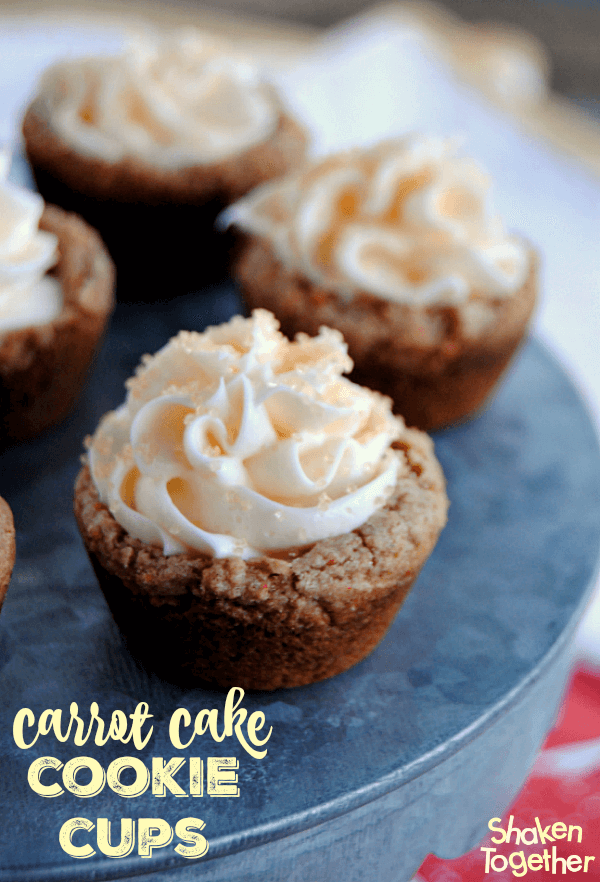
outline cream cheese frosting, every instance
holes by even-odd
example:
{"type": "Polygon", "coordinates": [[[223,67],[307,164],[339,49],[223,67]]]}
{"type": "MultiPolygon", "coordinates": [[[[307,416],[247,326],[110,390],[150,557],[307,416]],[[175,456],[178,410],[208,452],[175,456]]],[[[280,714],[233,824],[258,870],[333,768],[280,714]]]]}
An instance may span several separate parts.
{"type": "Polygon", "coordinates": [[[527,278],[529,258],[524,242],[507,234],[491,203],[489,178],[474,161],[461,155],[454,139],[414,137],[387,141],[368,149],[357,149],[321,159],[293,174],[259,187],[223,212],[222,221],[269,240],[284,266],[298,271],[314,283],[350,296],[362,291],[415,307],[463,304],[474,294],[486,298],[507,298],[519,290],[527,278]]]}
{"type": "Polygon", "coordinates": [[[161,37],[148,34],[132,39],[120,56],[94,57],[60,62],[46,72],[40,85],[40,97],[46,106],[46,114],[56,132],[68,143],[85,154],[113,162],[132,155],[160,167],[185,167],[189,165],[212,163],[239,153],[268,139],[277,126],[281,108],[273,89],[262,81],[256,69],[229,46],[193,29],[183,29],[161,37]]]}
{"type": "Polygon", "coordinates": [[[340,332],[323,327],[314,339],[302,334],[291,342],[278,330],[279,324],[270,312],[256,309],[249,320],[236,316],[226,324],[198,332],[181,332],[154,356],[145,356],[134,378],[129,381],[125,404],[104,417],[89,444],[90,469],[100,497],[119,524],[138,540],[161,545],[166,556],[192,549],[218,557],[235,556],[251,558],[267,550],[285,550],[351,531],[365,522],[389,498],[405,465],[402,457],[389,446],[405,431],[402,419],[391,415],[390,399],[355,384],[341,375],[353,368],[340,332]]]}
{"type": "Polygon", "coordinates": [[[0,333],[47,323],[57,317],[61,312],[63,300],[62,289],[58,280],[45,274],[58,260],[58,238],[53,234],[38,229],[39,221],[44,209],[44,200],[37,194],[11,183],[7,179],[10,163],[8,154],[0,151],[0,333]]]}

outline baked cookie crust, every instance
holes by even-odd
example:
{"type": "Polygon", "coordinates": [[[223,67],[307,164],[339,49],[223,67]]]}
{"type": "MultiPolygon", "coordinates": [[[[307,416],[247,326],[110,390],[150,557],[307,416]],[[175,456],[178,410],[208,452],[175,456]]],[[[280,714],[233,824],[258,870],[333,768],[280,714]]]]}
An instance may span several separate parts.
{"type": "Polygon", "coordinates": [[[13,519],[11,509],[3,498],[0,496],[0,609],[7,591],[15,560],[15,532],[13,519]]]}
{"type": "Polygon", "coordinates": [[[387,504],[356,530],[318,543],[287,556],[266,555],[246,561],[236,557],[215,559],[203,554],[178,554],[165,558],[161,549],[132,538],[115,520],[105,505],[100,502],[88,466],[84,466],[77,479],[74,505],[76,518],[89,555],[113,615],[134,654],[162,675],[180,682],[202,681],[215,686],[265,690],[308,684],[341,673],[368,655],[383,637],[436,542],[445,523],[448,504],[444,478],[429,437],[415,430],[407,430],[402,442],[394,445],[408,464],[387,504]]]}
{"type": "Polygon", "coordinates": [[[74,404],[81,391],[88,369],[97,349],[114,305],[114,268],[100,237],[82,219],[55,206],[46,206],[40,222],[40,228],[58,235],[59,260],[50,273],[60,279],[65,300],[60,315],[51,322],[9,331],[0,335],[0,443],[27,439],[62,419],[74,404]]]}
{"type": "Polygon", "coordinates": [[[468,321],[469,313],[456,307],[415,308],[363,292],[350,298],[317,285],[280,263],[270,243],[258,237],[244,236],[240,243],[234,269],[249,309],[261,307],[271,310],[281,322],[281,331],[292,338],[300,330],[314,335],[323,324],[342,331],[355,366],[350,378],[361,385],[379,390],[393,398],[395,412],[401,414],[408,424],[429,431],[458,422],[477,411],[485,402],[524,338],[536,302],[538,260],[532,248],[528,277],[520,290],[510,297],[492,299],[476,292],[470,298],[469,309],[484,315],[485,321],[479,329],[477,323],[468,321]]]}

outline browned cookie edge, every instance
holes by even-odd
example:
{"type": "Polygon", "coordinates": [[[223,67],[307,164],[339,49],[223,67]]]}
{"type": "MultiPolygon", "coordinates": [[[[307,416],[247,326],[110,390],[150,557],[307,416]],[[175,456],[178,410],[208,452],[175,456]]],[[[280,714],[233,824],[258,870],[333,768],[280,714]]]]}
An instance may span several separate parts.
{"type": "Polygon", "coordinates": [[[248,689],[267,689],[308,684],[342,672],[366,656],[382,638],[429,555],[445,523],[448,503],[444,479],[429,438],[416,430],[407,430],[399,451],[409,465],[399,479],[396,491],[387,504],[355,531],[318,542],[288,561],[266,555],[246,561],[236,557],[215,559],[203,554],[181,554],[165,557],[160,548],[133,538],[119,525],[99,498],[87,466],[80,471],[75,490],[75,514],[86,548],[115,619],[135,653],[160,672],[175,679],[204,681],[225,688],[235,685],[248,689]]]}

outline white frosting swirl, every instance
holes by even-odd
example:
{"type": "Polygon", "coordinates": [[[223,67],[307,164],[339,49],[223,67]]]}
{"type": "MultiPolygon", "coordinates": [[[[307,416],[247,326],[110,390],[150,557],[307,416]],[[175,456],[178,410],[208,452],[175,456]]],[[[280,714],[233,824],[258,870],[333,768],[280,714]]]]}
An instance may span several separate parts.
{"type": "Polygon", "coordinates": [[[143,359],[122,407],[104,417],[90,444],[90,466],[101,500],[106,503],[116,520],[135,538],[162,545],[166,555],[192,549],[221,557],[233,555],[248,558],[267,550],[287,549],[353,530],[367,520],[394,491],[403,461],[389,445],[403,433],[404,421],[391,415],[390,400],[340,376],[353,367],[340,333],[324,327],[314,339],[300,334],[293,343],[278,331],[278,323],[271,313],[257,309],[249,320],[237,316],[227,323],[202,332],[181,332],[154,356],[143,359]]]}
{"type": "Polygon", "coordinates": [[[61,313],[63,299],[61,285],[57,279],[46,275],[47,270],[55,264],[58,258],[57,244],[58,240],[54,234],[39,230],[38,225],[44,209],[44,202],[41,196],[7,181],[7,177],[10,163],[8,154],[0,151],[0,333],[50,322],[61,313]]]}
{"type": "Polygon", "coordinates": [[[45,102],[47,115],[58,134],[83,153],[113,162],[128,156],[139,157],[159,167],[181,167],[214,162],[241,152],[268,139],[276,127],[281,110],[274,91],[262,81],[253,66],[235,54],[233,49],[193,29],[184,29],[162,38],[147,35],[133,39],[120,56],[63,61],[48,70],[40,84],[40,97],[45,102]]]}
{"type": "Polygon", "coordinates": [[[472,294],[496,299],[512,295],[524,284],[528,269],[528,253],[523,242],[505,233],[501,219],[494,213],[489,196],[490,180],[472,160],[458,155],[452,140],[414,137],[380,143],[371,149],[350,151],[325,158],[292,175],[261,186],[226,210],[222,221],[270,240],[284,265],[297,270],[313,282],[345,294],[366,292],[414,306],[463,304],[472,294]]]}

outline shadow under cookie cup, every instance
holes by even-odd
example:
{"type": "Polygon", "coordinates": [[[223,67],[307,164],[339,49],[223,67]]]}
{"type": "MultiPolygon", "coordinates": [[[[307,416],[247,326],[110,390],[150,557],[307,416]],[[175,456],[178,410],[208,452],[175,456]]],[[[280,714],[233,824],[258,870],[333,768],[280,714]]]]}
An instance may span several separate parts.
{"type": "Polygon", "coordinates": [[[8,331],[0,336],[0,445],[32,437],[61,420],[72,409],[82,390],[88,371],[99,346],[114,305],[114,267],[98,234],[79,217],[52,205],[46,205],[40,221],[40,229],[53,233],[58,237],[59,260],[49,273],[61,281],[64,301],[60,314],[49,322],[8,331]]]}
{"type": "Polygon", "coordinates": [[[238,557],[214,558],[202,553],[164,556],[160,548],[133,538],[119,525],[99,498],[87,465],[80,471],[75,490],[75,515],[91,561],[114,618],[132,652],[144,665],[167,679],[186,685],[200,682],[225,689],[236,685],[248,690],[266,690],[310,684],[342,672],[366,657],[381,640],[434,547],[446,519],[447,502],[444,479],[429,437],[409,429],[398,448],[408,464],[390,500],[358,529],[317,543],[286,559],[268,553],[246,561],[238,557]]]}
{"type": "Polygon", "coordinates": [[[0,496],[0,609],[1,609],[9,584],[15,560],[15,533],[12,513],[10,508],[4,499],[0,496]]]}
{"type": "Polygon", "coordinates": [[[283,267],[270,244],[261,238],[244,235],[238,244],[235,273],[249,311],[259,307],[271,310],[280,321],[282,332],[291,338],[300,331],[315,335],[322,324],[342,331],[355,367],[349,378],[363,386],[381,391],[392,398],[395,412],[402,415],[408,425],[431,431],[457,423],[475,414],[486,402],[523,341],[535,307],[537,292],[538,260],[535,251],[529,246],[529,272],[521,289],[507,298],[480,298],[493,311],[493,321],[479,335],[464,334],[457,307],[414,308],[364,292],[350,297],[316,285],[297,272],[283,267]]]}
{"type": "Polygon", "coordinates": [[[38,98],[30,106],[22,123],[27,156],[39,190],[47,201],[79,214],[99,231],[116,265],[119,299],[130,301],[161,301],[198,289],[227,275],[233,238],[230,232],[217,232],[214,226],[215,218],[223,208],[259,184],[284,174],[304,160],[308,138],[302,126],[284,112],[280,114],[277,126],[270,138],[236,155],[215,163],[178,168],[156,167],[137,157],[126,157],[114,163],[78,152],[53,129],[42,99],[38,98]]]}

